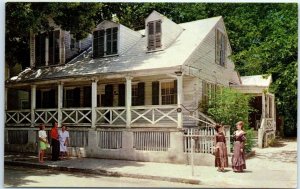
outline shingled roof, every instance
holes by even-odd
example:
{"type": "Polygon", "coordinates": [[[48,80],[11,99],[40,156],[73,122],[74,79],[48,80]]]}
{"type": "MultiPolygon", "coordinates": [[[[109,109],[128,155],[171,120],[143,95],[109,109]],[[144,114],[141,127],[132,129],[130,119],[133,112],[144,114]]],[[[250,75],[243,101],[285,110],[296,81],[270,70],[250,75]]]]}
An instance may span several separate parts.
{"type": "MultiPolygon", "coordinates": [[[[146,37],[141,37],[141,39],[127,51],[117,56],[104,58],[93,59],[91,56],[91,50],[85,53],[85,56],[81,56],[70,62],[64,65],[52,67],[45,67],[37,69],[27,68],[17,76],[11,78],[7,80],[7,83],[14,83],[43,80],[52,80],[69,77],[77,77],[89,75],[110,74],[151,69],[169,68],[183,65],[185,62],[196,48],[205,38],[222,17],[222,16],[210,18],[179,24],[184,30],[172,44],[167,48],[161,51],[147,53],[146,45],[147,43],[146,37]]],[[[144,34],[145,30],[141,30],[140,33],[144,34]]]]}

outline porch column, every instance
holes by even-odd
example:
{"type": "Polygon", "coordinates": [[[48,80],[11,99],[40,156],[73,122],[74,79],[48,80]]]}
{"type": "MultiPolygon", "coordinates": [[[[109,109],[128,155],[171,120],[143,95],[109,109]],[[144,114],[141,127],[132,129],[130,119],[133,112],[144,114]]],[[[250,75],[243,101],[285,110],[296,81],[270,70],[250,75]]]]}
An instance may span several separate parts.
{"type": "Polygon", "coordinates": [[[183,79],[182,72],[175,72],[177,77],[177,105],[178,111],[180,108],[180,111],[177,112],[177,115],[178,119],[177,117],[178,123],[177,128],[182,128],[183,126],[183,118],[181,106],[183,99],[182,101],[183,95],[183,79]]]}
{"type": "Polygon", "coordinates": [[[36,85],[31,85],[31,127],[34,127],[35,120],[35,116],[36,102],[36,85]]]}
{"type": "Polygon", "coordinates": [[[131,82],[133,77],[129,76],[127,76],[126,79],[126,128],[130,128],[131,120],[131,113],[132,97],[132,89],[131,82]]]}
{"type": "Polygon", "coordinates": [[[97,99],[97,81],[99,80],[94,80],[92,83],[92,97],[91,101],[93,102],[91,102],[92,108],[92,128],[95,128],[96,124],[97,114],[96,115],[97,99]]]}
{"type": "Polygon", "coordinates": [[[272,117],[276,122],[276,118],[275,107],[275,95],[272,95],[272,117]]]}
{"type": "Polygon", "coordinates": [[[266,93],[262,92],[262,113],[261,117],[264,118],[265,118],[265,94],[266,93]]]}
{"type": "Polygon", "coordinates": [[[266,94],[266,117],[269,118],[270,118],[270,110],[269,112],[270,108],[270,95],[268,94],[266,94]]]}
{"type": "Polygon", "coordinates": [[[62,125],[62,110],[61,110],[63,107],[63,83],[59,83],[58,86],[58,126],[61,127],[62,125]]]}
{"type": "Polygon", "coordinates": [[[8,93],[8,89],[9,88],[5,87],[5,110],[7,110],[7,99],[8,93]]]}
{"type": "Polygon", "coordinates": [[[49,39],[48,35],[45,39],[45,65],[48,66],[49,62],[49,39]]]}

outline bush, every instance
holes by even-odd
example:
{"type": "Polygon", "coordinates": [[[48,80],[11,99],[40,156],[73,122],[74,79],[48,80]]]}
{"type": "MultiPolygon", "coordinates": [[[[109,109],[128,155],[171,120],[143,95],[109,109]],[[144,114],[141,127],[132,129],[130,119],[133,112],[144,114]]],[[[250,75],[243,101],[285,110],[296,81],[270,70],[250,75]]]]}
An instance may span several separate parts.
{"type": "Polygon", "coordinates": [[[246,152],[250,152],[254,144],[253,139],[253,130],[249,128],[249,124],[248,119],[250,112],[254,111],[249,104],[253,96],[243,94],[233,89],[228,88],[224,88],[216,92],[216,95],[209,95],[216,97],[210,99],[208,107],[207,112],[216,122],[221,123],[225,125],[230,125],[230,133],[232,134],[236,129],[235,124],[239,121],[244,121],[244,130],[247,134],[246,135],[247,139],[246,144],[246,152]]]}

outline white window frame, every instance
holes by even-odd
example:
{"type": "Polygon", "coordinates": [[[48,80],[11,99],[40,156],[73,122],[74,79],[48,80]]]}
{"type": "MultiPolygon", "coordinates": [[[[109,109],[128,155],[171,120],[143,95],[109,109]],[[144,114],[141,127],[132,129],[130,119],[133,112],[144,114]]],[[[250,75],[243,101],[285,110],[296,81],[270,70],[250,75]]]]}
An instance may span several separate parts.
{"type": "Polygon", "coordinates": [[[160,80],[159,83],[159,105],[175,105],[173,104],[162,104],[162,92],[161,94],[162,87],[162,83],[174,82],[176,80],[174,79],[163,79],[165,80],[160,80]]]}

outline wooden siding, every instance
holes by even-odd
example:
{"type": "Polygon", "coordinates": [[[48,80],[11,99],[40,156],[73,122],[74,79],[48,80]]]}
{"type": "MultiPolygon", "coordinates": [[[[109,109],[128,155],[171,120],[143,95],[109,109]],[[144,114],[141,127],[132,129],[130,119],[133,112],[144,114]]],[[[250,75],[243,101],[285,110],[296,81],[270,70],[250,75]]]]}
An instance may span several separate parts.
{"type": "Polygon", "coordinates": [[[70,58],[75,56],[80,53],[79,52],[88,48],[92,46],[92,35],[90,34],[85,38],[76,42],[80,43],[80,47],[79,49],[75,48],[71,49],[70,44],[71,46],[71,41],[72,35],[68,31],[64,34],[65,52],[65,56],[66,60],[70,59],[70,58]]]}
{"type": "MultiPolygon", "coordinates": [[[[221,19],[216,26],[211,31],[205,39],[193,53],[190,57],[185,64],[186,65],[196,69],[201,70],[196,74],[200,78],[213,83],[217,83],[225,86],[229,86],[229,82],[232,81],[239,83],[239,78],[238,80],[237,72],[233,70],[235,67],[233,62],[227,57],[231,55],[231,51],[230,47],[229,42],[227,42],[226,53],[226,58],[225,67],[215,63],[215,45],[216,27],[221,31],[225,31],[224,23],[221,19]]],[[[227,35],[226,36],[226,40],[228,40],[227,35]]]]}

